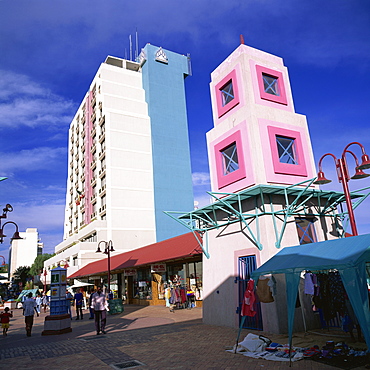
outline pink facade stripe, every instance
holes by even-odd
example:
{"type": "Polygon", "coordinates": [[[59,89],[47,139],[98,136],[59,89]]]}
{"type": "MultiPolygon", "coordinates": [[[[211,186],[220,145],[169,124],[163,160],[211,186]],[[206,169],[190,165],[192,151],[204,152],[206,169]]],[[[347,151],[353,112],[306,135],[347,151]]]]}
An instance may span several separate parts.
{"type": "Polygon", "coordinates": [[[86,120],[85,125],[85,167],[84,171],[85,177],[85,218],[84,220],[85,224],[89,224],[91,221],[91,216],[93,212],[93,209],[91,201],[91,197],[93,193],[91,183],[92,175],[91,171],[92,159],[92,154],[91,150],[92,140],[91,134],[92,126],[92,119],[91,121],[92,113],[92,105],[93,93],[94,92],[90,91],[87,96],[85,110],[85,116],[86,120]]]}

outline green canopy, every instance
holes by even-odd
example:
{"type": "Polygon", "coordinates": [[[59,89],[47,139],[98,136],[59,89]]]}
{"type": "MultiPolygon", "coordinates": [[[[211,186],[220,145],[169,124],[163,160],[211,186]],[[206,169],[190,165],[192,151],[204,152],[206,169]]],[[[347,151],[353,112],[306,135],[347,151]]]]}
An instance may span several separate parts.
{"type": "Polygon", "coordinates": [[[257,279],[259,275],[272,274],[285,274],[287,295],[288,327],[289,341],[291,346],[296,301],[301,272],[304,270],[318,270],[335,269],[339,271],[345,288],[350,301],[360,325],[369,351],[370,351],[370,321],[369,298],[367,283],[366,262],[370,262],[370,234],[363,235],[320,242],[291,247],[287,247],[283,249],[253,272],[252,278],[257,279]]]}

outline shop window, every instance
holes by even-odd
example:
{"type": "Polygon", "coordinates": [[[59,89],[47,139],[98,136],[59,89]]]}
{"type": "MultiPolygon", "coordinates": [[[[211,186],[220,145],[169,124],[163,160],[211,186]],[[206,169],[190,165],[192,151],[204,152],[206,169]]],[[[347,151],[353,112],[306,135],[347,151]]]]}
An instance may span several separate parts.
{"type": "Polygon", "coordinates": [[[314,218],[295,218],[296,227],[300,245],[305,244],[313,243],[317,242],[317,240],[314,223],[316,219],[314,218]]]}
{"type": "Polygon", "coordinates": [[[258,65],[256,65],[257,76],[260,98],[266,100],[274,102],[281,104],[287,105],[287,100],[283,75],[281,72],[274,70],[258,65]]]}
{"type": "Polygon", "coordinates": [[[278,150],[279,160],[281,163],[285,163],[297,165],[299,163],[298,162],[295,150],[295,139],[281,136],[276,136],[276,141],[278,150]]]}
{"type": "Polygon", "coordinates": [[[217,177],[218,185],[219,189],[246,177],[246,172],[240,131],[237,131],[214,146],[217,177]]]}
{"type": "Polygon", "coordinates": [[[218,113],[219,118],[236,106],[240,102],[236,72],[237,71],[233,70],[218,83],[215,87],[216,101],[218,113]]]}
{"type": "Polygon", "coordinates": [[[235,142],[220,152],[222,156],[223,160],[223,174],[226,175],[235,171],[239,169],[238,157],[237,152],[237,147],[235,142]]]}
{"type": "Polygon", "coordinates": [[[134,292],[134,298],[139,299],[152,299],[152,295],[151,282],[152,281],[150,269],[146,268],[147,269],[138,269],[137,272],[137,277],[136,275],[137,280],[134,280],[133,284],[134,292]]]}

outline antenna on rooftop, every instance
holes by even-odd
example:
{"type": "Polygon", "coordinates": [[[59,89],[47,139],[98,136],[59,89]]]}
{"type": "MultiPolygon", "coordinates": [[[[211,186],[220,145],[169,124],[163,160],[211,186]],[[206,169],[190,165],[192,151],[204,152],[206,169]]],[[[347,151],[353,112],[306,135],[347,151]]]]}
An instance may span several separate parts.
{"type": "Polygon", "coordinates": [[[130,33],[129,37],[130,51],[130,61],[132,61],[132,36],[130,33]]]}
{"type": "Polygon", "coordinates": [[[139,53],[138,50],[139,50],[138,47],[138,36],[137,27],[136,30],[136,44],[135,57],[135,61],[137,61],[139,53]]]}
{"type": "Polygon", "coordinates": [[[243,35],[241,33],[240,36],[240,44],[244,44],[243,45],[245,44],[243,35]]]}

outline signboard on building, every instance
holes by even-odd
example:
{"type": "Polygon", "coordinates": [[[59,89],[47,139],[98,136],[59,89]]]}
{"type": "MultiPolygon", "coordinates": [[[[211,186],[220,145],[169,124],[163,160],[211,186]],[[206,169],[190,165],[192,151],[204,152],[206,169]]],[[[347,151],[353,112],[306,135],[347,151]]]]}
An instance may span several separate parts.
{"type": "Polygon", "coordinates": [[[124,276],[136,276],[137,270],[135,269],[125,269],[124,272],[124,276]]]}
{"type": "Polygon", "coordinates": [[[157,264],[152,264],[151,267],[151,272],[154,273],[165,273],[166,271],[166,264],[164,263],[159,263],[157,264]]]}

